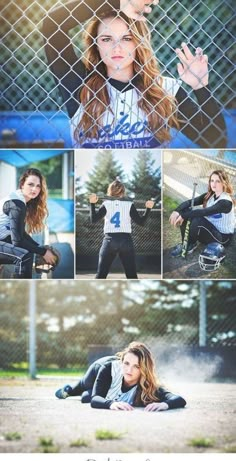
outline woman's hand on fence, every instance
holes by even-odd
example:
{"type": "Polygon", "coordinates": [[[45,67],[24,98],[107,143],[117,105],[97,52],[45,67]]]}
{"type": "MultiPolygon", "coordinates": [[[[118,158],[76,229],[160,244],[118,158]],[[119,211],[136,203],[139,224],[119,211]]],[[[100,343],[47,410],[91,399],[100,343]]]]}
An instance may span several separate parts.
{"type": "Polygon", "coordinates": [[[177,211],[173,211],[170,216],[169,221],[170,224],[174,226],[175,226],[176,221],[179,217],[180,215],[177,211]]]}
{"type": "Polygon", "coordinates": [[[129,404],[129,403],[121,401],[116,401],[112,403],[110,407],[111,410],[116,410],[131,411],[135,409],[129,404]]]}
{"type": "Polygon", "coordinates": [[[157,5],[159,2],[159,0],[120,0],[120,8],[123,13],[125,13],[127,17],[141,21],[146,21],[146,17],[142,15],[150,13],[152,11],[152,7],[149,5],[157,5]]]}
{"type": "Polygon", "coordinates": [[[90,194],[89,198],[89,202],[94,204],[97,203],[98,199],[99,199],[97,195],[94,193],[92,194],[90,194]]]}
{"type": "Polygon", "coordinates": [[[154,203],[155,204],[153,200],[148,200],[147,202],[146,200],[145,207],[151,209],[154,207],[154,203]]]}
{"type": "Polygon", "coordinates": [[[54,255],[50,249],[48,249],[44,255],[43,256],[43,257],[47,264],[54,265],[56,261],[56,258],[55,253],[54,255]]]}
{"type": "Polygon", "coordinates": [[[207,86],[209,73],[208,70],[208,59],[207,55],[203,55],[203,52],[201,48],[196,48],[195,56],[191,51],[188,46],[184,43],[182,43],[182,50],[179,48],[176,49],[176,53],[180,61],[177,65],[177,69],[180,77],[185,83],[192,87],[193,91],[207,86]]]}
{"type": "Polygon", "coordinates": [[[145,407],[144,411],[164,411],[169,409],[169,407],[167,403],[163,402],[155,402],[150,404],[149,404],[145,407]]]}

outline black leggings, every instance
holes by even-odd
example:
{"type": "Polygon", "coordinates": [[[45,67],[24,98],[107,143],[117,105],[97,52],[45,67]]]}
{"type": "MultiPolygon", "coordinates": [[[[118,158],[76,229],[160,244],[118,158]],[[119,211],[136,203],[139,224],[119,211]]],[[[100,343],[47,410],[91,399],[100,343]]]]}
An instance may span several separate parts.
{"type": "Polygon", "coordinates": [[[107,356],[99,359],[92,363],[85,374],[73,388],[72,386],[72,391],[68,394],[71,396],[81,396],[81,402],[84,403],[90,403],[94,384],[99,371],[101,367],[101,366],[110,361],[116,360],[118,358],[115,356],[107,356]]]}
{"type": "Polygon", "coordinates": [[[0,264],[15,264],[14,273],[14,278],[25,279],[32,279],[32,272],[33,260],[34,254],[30,252],[23,248],[14,246],[14,245],[3,240],[4,241],[0,241],[0,264]]]}
{"type": "Polygon", "coordinates": [[[98,279],[105,279],[108,274],[113,261],[118,254],[120,258],[125,271],[126,277],[129,279],[137,279],[137,275],[135,258],[135,254],[134,247],[131,235],[128,233],[110,233],[105,235],[102,245],[99,252],[99,256],[98,267],[96,277],[98,279]]]}
{"type": "MultiPolygon", "coordinates": [[[[224,234],[220,233],[212,223],[204,217],[196,217],[191,219],[189,234],[189,243],[194,243],[198,241],[207,244],[213,242],[217,242],[227,246],[230,242],[233,234],[224,234]]],[[[187,221],[184,221],[180,228],[182,237],[182,242],[183,240],[187,221]]]]}

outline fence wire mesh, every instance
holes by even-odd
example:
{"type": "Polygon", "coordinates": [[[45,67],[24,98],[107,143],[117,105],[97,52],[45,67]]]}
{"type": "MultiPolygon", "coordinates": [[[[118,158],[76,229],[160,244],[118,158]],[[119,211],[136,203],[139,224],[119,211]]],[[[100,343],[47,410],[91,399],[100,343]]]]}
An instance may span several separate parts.
{"type": "MultiPolygon", "coordinates": [[[[60,142],[67,147],[71,147],[68,119],[65,114],[67,108],[71,117],[78,102],[77,97],[78,88],[74,87],[73,80],[80,70],[80,59],[83,52],[82,35],[85,25],[79,23],[75,7],[69,9],[67,2],[47,0],[36,1],[24,0],[12,0],[1,4],[0,10],[1,20],[1,86],[2,90],[1,111],[3,111],[2,124],[2,145],[5,146],[12,142],[16,144],[35,142],[60,142]],[[63,28],[68,21],[62,21],[60,34],[64,34],[65,46],[59,53],[58,67],[64,66],[64,76],[59,68],[55,82],[50,71],[46,57],[42,32],[44,20],[54,7],[59,7],[66,4],[67,17],[72,26],[70,38],[76,54],[76,62],[70,63],[71,56],[66,35],[63,28]],[[64,84],[66,74],[71,76],[69,86],[64,84]]],[[[207,2],[195,0],[189,5],[188,1],[167,0],[162,4],[156,6],[146,20],[151,33],[154,52],[161,64],[161,74],[171,77],[178,78],[176,67],[175,48],[183,42],[189,43],[194,51],[198,47],[202,47],[209,57],[212,95],[221,107],[216,112],[224,108],[229,110],[235,107],[235,74],[234,70],[235,54],[235,12],[233,0],[228,0],[224,2],[209,0],[207,2]]],[[[220,147],[223,136],[223,128],[218,126],[216,121],[217,113],[213,113],[211,121],[211,129],[216,128],[218,142],[220,147]]],[[[94,2],[87,0],[89,6],[87,10],[92,10],[94,17],[98,16],[99,6],[109,2],[94,2]]],[[[60,45],[56,36],[51,40],[54,51],[60,45]]],[[[86,9],[86,0],[72,4],[82,4],[86,9]]],[[[190,117],[190,124],[194,128],[194,117],[190,117]]],[[[81,87],[86,87],[83,74],[81,87]]],[[[182,148],[186,145],[186,140],[181,139],[182,148]]],[[[128,112],[132,113],[133,109],[131,105],[128,112]]],[[[93,113],[88,112],[88,116],[93,117],[93,113]]],[[[52,58],[53,67],[56,59],[52,58]]],[[[146,100],[147,105],[152,101],[146,100]]]]}
{"type": "Polygon", "coordinates": [[[189,151],[181,150],[166,150],[163,159],[163,200],[164,204],[163,217],[163,270],[164,278],[202,278],[235,279],[236,275],[235,269],[236,259],[235,237],[233,237],[229,246],[226,246],[226,257],[224,263],[220,265],[219,269],[214,272],[206,272],[201,269],[198,260],[200,254],[207,245],[201,242],[196,250],[186,258],[175,258],[171,257],[171,252],[177,244],[181,242],[180,228],[171,226],[169,222],[169,218],[172,212],[184,201],[191,199],[193,192],[193,184],[197,183],[195,197],[199,196],[207,192],[210,174],[214,171],[223,170],[228,174],[229,181],[232,185],[233,189],[233,198],[236,199],[236,158],[234,152],[219,150],[189,151]]]}
{"type": "MultiPolygon", "coordinates": [[[[105,282],[85,281],[81,283],[74,281],[37,281],[36,286],[36,356],[37,368],[49,368],[53,369],[74,368],[87,365],[91,354],[104,355],[108,352],[121,350],[131,340],[140,340],[145,342],[154,350],[157,357],[162,347],[165,351],[170,347],[199,347],[199,330],[203,328],[199,319],[199,312],[201,301],[199,281],[178,282],[174,281],[109,281],[105,282]]],[[[1,319],[0,338],[0,361],[2,370],[27,367],[29,358],[29,326],[30,322],[29,295],[30,286],[28,282],[9,282],[0,283],[0,315],[1,319]]],[[[235,326],[235,317],[236,281],[211,282],[207,282],[205,299],[206,303],[206,326],[203,332],[208,348],[221,350],[235,346],[236,331],[235,326]]]]}
{"type": "MultiPolygon", "coordinates": [[[[76,151],[77,174],[76,181],[76,224],[77,274],[81,271],[96,271],[98,260],[98,256],[104,235],[104,218],[92,224],[90,217],[91,207],[89,201],[90,194],[95,193],[99,199],[95,206],[96,214],[104,205],[104,201],[115,198],[107,196],[108,187],[118,177],[125,188],[125,195],[122,199],[131,201],[141,217],[146,211],[146,202],[151,199],[154,201],[154,206],[143,224],[139,225],[131,218],[131,233],[134,244],[138,271],[150,273],[160,273],[161,265],[161,151],[135,150],[129,153],[129,159],[124,151],[101,150],[96,153],[90,152],[93,156],[92,169],[88,163],[86,174],[82,174],[81,166],[85,160],[86,152],[76,151]]],[[[112,271],[124,272],[117,257],[112,266],[112,271]]],[[[119,233],[119,228],[111,230],[119,233]]],[[[127,217],[122,219],[128,223],[127,217]]]]}
{"type": "Polygon", "coordinates": [[[197,180],[197,194],[202,195],[205,191],[206,193],[209,177],[212,171],[222,169],[227,172],[230,182],[233,186],[235,197],[236,195],[236,161],[235,152],[220,150],[219,151],[213,150],[196,151],[186,150],[165,150],[163,157],[163,177],[164,193],[169,195],[176,200],[186,200],[191,198],[192,194],[193,183],[197,180]]]}

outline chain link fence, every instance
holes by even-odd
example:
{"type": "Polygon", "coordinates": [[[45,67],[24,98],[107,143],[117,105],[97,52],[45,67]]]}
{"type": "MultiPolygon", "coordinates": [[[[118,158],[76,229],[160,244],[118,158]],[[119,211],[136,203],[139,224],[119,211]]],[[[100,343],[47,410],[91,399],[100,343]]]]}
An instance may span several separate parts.
{"type": "Polygon", "coordinates": [[[204,248],[204,244],[200,244],[196,251],[185,259],[171,257],[171,251],[181,240],[180,232],[179,228],[175,228],[169,224],[169,217],[172,211],[182,202],[192,198],[193,182],[197,183],[196,192],[196,196],[206,193],[210,174],[215,170],[226,170],[234,190],[234,198],[236,198],[236,161],[235,152],[220,150],[189,151],[181,150],[166,150],[163,159],[163,199],[164,204],[163,219],[163,274],[164,278],[217,278],[219,279],[236,278],[235,264],[236,262],[235,256],[236,252],[234,236],[230,244],[226,249],[226,257],[224,262],[216,272],[206,272],[201,270],[198,261],[198,257],[200,253],[204,248]]]}
{"type": "Polygon", "coordinates": [[[184,355],[186,350],[208,352],[223,354],[227,351],[234,353],[236,333],[235,318],[236,281],[209,282],[189,281],[185,282],[169,281],[108,281],[104,282],[88,281],[81,283],[74,281],[50,281],[24,282],[10,281],[0,283],[0,356],[1,370],[15,370],[29,367],[30,356],[36,355],[36,367],[38,371],[47,369],[58,371],[65,369],[77,369],[88,365],[91,360],[103,355],[108,355],[122,349],[128,343],[133,340],[140,340],[150,345],[157,360],[162,354],[166,357],[172,349],[184,355]],[[32,289],[36,291],[32,298],[32,289]]]}
{"type": "MultiPolygon", "coordinates": [[[[125,195],[120,201],[127,200],[133,204],[140,216],[144,215],[146,211],[145,203],[149,200],[154,200],[154,205],[145,222],[140,225],[135,223],[130,210],[131,222],[131,233],[136,255],[137,269],[139,273],[160,274],[161,270],[161,152],[157,150],[153,151],[147,150],[131,151],[128,158],[125,151],[120,152],[104,150],[93,153],[89,163],[86,164],[86,172],[82,174],[82,162],[86,163],[83,152],[77,151],[76,160],[77,165],[76,180],[76,260],[77,274],[96,272],[99,252],[104,236],[104,218],[92,224],[90,215],[91,209],[89,201],[90,194],[95,193],[99,199],[95,206],[96,214],[102,208],[105,200],[114,200],[106,194],[108,187],[117,177],[125,187],[125,195]]],[[[117,257],[111,266],[111,272],[124,272],[119,259],[117,257]]],[[[113,230],[119,233],[119,228],[113,230]]],[[[126,223],[127,218],[123,218],[126,223]]]]}
{"type": "MultiPolygon", "coordinates": [[[[72,147],[72,142],[70,138],[69,121],[66,111],[65,103],[71,99],[72,107],[77,101],[77,90],[70,94],[70,88],[66,88],[62,75],[57,77],[56,82],[51,73],[46,59],[42,32],[43,22],[52,7],[65,5],[66,1],[38,0],[13,0],[0,4],[1,23],[1,87],[2,91],[1,104],[1,146],[24,146],[45,144],[59,146],[72,147]]],[[[193,0],[190,5],[188,1],[167,0],[154,8],[147,18],[147,24],[151,32],[153,51],[160,62],[161,74],[171,77],[177,78],[175,50],[183,41],[189,44],[194,52],[197,47],[202,47],[209,57],[211,87],[213,98],[219,103],[220,109],[223,113],[228,127],[228,147],[235,147],[236,145],[232,128],[232,113],[235,109],[235,39],[234,35],[235,21],[235,10],[233,0],[226,0],[223,4],[218,0],[199,1],[193,0]]],[[[70,35],[77,57],[81,58],[82,48],[82,35],[84,24],[73,28],[70,35]]],[[[176,146],[184,147],[190,143],[181,136],[176,146]]],[[[222,128],[218,128],[219,146],[223,136],[222,128]]],[[[216,124],[215,112],[211,122],[213,131],[216,124]]],[[[61,60],[65,61],[65,49],[61,49],[61,60]]],[[[75,72],[68,57],[69,72],[75,72]]],[[[96,17],[98,6],[95,1],[93,10],[96,17]]],[[[68,13],[69,19],[73,20],[73,11],[68,13]]],[[[193,117],[189,124],[195,124],[193,117]]],[[[86,6],[86,1],[78,2],[86,6]]]]}
{"type": "Polygon", "coordinates": [[[175,200],[183,201],[191,198],[192,194],[193,183],[197,181],[197,195],[203,194],[207,189],[209,177],[212,171],[222,169],[226,171],[233,186],[235,198],[236,196],[236,159],[235,152],[220,150],[206,150],[202,151],[186,150],[166,150],[163,156],[164,194],[170,196],[175,200]]]}

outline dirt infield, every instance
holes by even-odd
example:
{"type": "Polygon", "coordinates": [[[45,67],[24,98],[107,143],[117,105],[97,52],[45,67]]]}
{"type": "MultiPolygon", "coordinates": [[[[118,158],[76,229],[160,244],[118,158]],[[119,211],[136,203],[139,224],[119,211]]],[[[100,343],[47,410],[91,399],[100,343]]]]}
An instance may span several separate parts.
{"type": "MultiPolygon", "coordinates": [[[[27,381],[4,380],[0,381],[0,453],[38,453],[45,450],[45,445],[50,444],[57,452],[66,453],[147,453],[216,452],[236,452],[235,403],[236,384],[227,383],[194,383],[180,383],[174,386],[174,391],[184,396],[187,401],[187,407],[183,409],[152,413],[146,413],[139,409],[132,412],[120,412],[92,409],[89,404],[81,404],[78,398],[69,398],[65,400],[59,400],[54,397],[54,392],[59,383],[46,380],[27,381]],[[96,440],[95,431],[105,429],[114,432],[121,433],[121,438],[112,440],[96,440]],[[191,445],[191,440],[196,438],[210,439],[210,446],[198,448],[191,445]],[[6,434],[18,434],[19,440],[6,441],[6,434]],[[78,447],[70,446],[81,438],[86,446],[78,447]],[[41,441],[42,437],[44,441],[44,449],[41,441]]],[[[58,385],[65,384],[64,380],[58,385]]]]}

